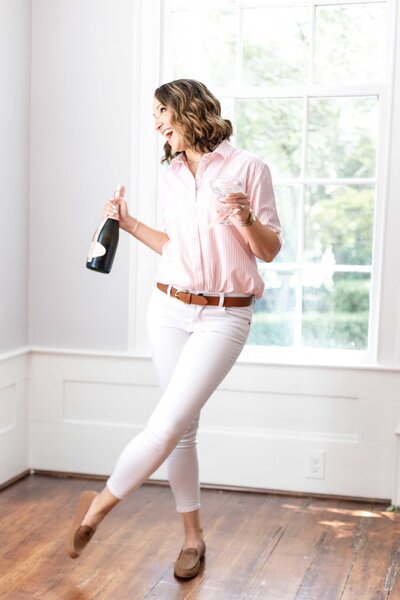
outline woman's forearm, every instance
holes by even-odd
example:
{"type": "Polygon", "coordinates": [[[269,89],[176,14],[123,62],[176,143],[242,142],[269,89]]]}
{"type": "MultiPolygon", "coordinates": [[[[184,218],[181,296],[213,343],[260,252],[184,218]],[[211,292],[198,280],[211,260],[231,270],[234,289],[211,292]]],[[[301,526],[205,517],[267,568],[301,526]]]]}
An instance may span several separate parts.
{"type": "Polygon", "coordinates": [[[127,223],[120,227],[132,235],[139,241],[143,243],[159,254],[162,254],[162,249],[164,245],[169,239],[166,233],[152,228],[133,217],[128,217],[127,223]]]}
{"type": "Polygon", "coordinates": [[[271,262],[280,251],[281,245],[278,235],[257,219],[252,225],[243,228],[235,219],[234,223],[235,225],[249,245],[251,250],[256,257],[266,262],[271,262]]]}

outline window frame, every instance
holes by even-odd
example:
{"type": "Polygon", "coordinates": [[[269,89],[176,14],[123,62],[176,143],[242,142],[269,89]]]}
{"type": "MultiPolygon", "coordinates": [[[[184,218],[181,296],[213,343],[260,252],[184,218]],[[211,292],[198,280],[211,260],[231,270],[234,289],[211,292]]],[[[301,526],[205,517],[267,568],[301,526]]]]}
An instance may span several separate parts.
{"type": "MultiPolygon", "coordinates": [[[[376,365],[400,360],[400,331],[391,344],[383,345],[391,350],[382,353],[382,332],[390,329],[382,324],[385,319],[386,290],[383,285],[385,251],[384,236],[388,226],[387,220],[388,202],[393,195],[389,169],[393,139],[400,137],[392,135],[394,86],[400,83],[399,64],[395,75],[396,28],[397,4],[395,0],[300,0],[288,0],[284,2],[238,0],[237,9],[273,6],[308,6],[314,16],[316,6],[369,3],[386,3],[388,26],[387,48],[388,68],[384,83],[349,85],[322,85],[310,83],[285,87],[258,86],[254,95],[255,88],[238,85],[237,81],[230,87],[213,88],[214,93],[221,99],[292,97],[303,98],[303,103],[314,97],[378,96],[379,100],[379,136],[377,144],[377,161],[375,177],[361,180],[364,184],[377,182],[373,239],[373,259],[371,269],[371,299],[369,319],[369,347],[365,350],[336,350],[319,348],[258,346],[246,346],[239,360],[254,363],[274,363],[352,365],[376,365]]],[[[138,202],[139,218],[154,225],[159,224],[157,200],[145,203],[143,196],[157,198],[157,186],[154,178],[149,189],[144,180],[157,175],[162,143],[148,135],[148,102],[159,83],[172,79],[167,39],[169,18],[168,5],[188,11],[209,6],[215,9],[226,5],[225,1],[194,0],[189,3],[179,0],[155,0],[151,7],[141,0],[135,8],[136,38],[136,56],[146,56],[146,69],[141,68],[139,57],[135,67],[136,101],[133,124],[138,126],[140,150],[134,153],[133,169],[141,175],[137,178],[136,197],[142,199],[138,202]],[[145,35],[151,26],[153,36],[145,35]]],[[[155,265],[155,259],[149,257],[147,249],[136,248],[132,253],[131,292],[135,299],[131,304],[131,332],[129,348],[136,353],[149,353],[143,325],[144,321],[144,304],[137,291],[140,284],[143,289],[143,278],[155,265]]],[[[337,182],[341,180],[304,178],[304,164],[300,177],[273,180],[275,184],[294,183],[301,185],[304,191],[306,183],[314,182],[323,183],[337,182]]],[[[145,296],[150,292],[152,285],[145,286],[145,296]]],[[[236,61],[241,61],[239,43],[236,61]]],[[[277,268],[273,263],[265,269],[277,268]]],[[[351,183],[352,179],[345,179],[345,183],[351,183]]],[[[309,51],[313,52],[312,42],[309,51]]],[[[301,205],[304,211],[304,200],[301,205]]]]}

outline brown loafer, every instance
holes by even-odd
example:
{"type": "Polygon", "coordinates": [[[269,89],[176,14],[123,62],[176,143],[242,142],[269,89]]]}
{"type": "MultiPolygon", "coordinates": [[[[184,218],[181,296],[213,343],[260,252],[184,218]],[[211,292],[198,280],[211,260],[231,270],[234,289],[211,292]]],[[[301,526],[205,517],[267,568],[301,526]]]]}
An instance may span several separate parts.
{"type": "Polygon", "coordinates": [[[204,559],[206,547],[203,541],[200,552],[197,548],[190,548],[182,549],[174,565],[174,575],[181,578],[190,578],[194,577],[199,573],[201,565],[201,560],[204,559]]]}
{"type": "Polygon", "coordinates": [[[81,526],[81,523],[89,508],[93,500],[98,494],[94,491],[85,491],[80,496],[77,509],[70,527],[68,531],[65,543],[66,551],[70,558],[77,558],[93,536],[95,532],[95,529],[88,526],[81,526]]]}

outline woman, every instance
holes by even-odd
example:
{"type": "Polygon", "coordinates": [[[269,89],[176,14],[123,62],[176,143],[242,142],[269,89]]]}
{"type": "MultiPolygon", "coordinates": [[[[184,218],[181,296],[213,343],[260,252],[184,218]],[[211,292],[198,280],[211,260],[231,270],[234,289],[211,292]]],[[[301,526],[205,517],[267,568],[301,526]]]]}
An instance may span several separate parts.
{"type": "Polygon", "coordinates": [[[164,220],[164,231],[155,230],[129,215],[126,202],[121,196],[108,200],[103,216],[119,216],[120,227],[161,255],[158,267],[157,283],[148,308],[148,329],[151,348],[162,392],[162,396],[145,429],[131,441],[123,451],[101,494],[89,491],[83,493],[67,537],[67,553],[73,558],[77,557],[91,538],[102,519],[115,505],[137,488],[168,458],[168,479],[176,501],[176,510],[182,514],[184,533],[182,548],[174,566],[175,576],[189,578],[198,574],[205,549],[199,513],[200,501],[196,439],[200,410],[234,364],[246,341],[251,321],[253,300],[262,296],[264,284],[257,270],[256,257],[270,262],[280,250],[280,230],[269,169],[261,160],[249,153],[235,148],[228,141],[232,132],[231,122],[220,117],[220,103],[201,82],[182,79],[161,86],[156,90],[153,109],[156,129],[165,139],[163,162],[170,163],[164,171],[161,192],[164,220]],[[219,199],[213,192],[210,184],[215,178],[243,179],[246,192],[236,192],[219,199]],[[221,221],[221,200],[229,213],[223,225],[221,221]]]}

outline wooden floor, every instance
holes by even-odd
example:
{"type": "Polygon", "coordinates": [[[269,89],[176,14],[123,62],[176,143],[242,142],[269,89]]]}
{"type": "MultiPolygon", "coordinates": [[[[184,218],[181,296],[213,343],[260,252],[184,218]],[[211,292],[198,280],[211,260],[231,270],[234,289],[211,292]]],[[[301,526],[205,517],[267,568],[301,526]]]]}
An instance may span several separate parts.
{"type": "Polygon", "coordinates": [[[0,600],[196,600],[390,600],[400,600],[400,514],[385,512],[385,506],[362,503],[211,490],[202,490],[202,511],[207,553],[201,573],[191,581],[179,581],[173,576],[172,564],[181,546],[181,525],[168,486],[144,485],[135,494],[115,508],[101,525],[82,557],[74,561],[64,555],[63,540],[79,495],[85,489],[102,489],[103,483],[83,480],[32,475],[0,492],[0,600]]]}

